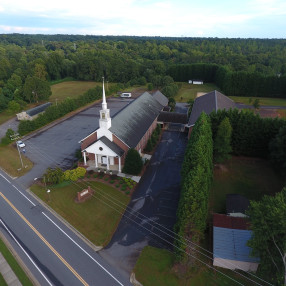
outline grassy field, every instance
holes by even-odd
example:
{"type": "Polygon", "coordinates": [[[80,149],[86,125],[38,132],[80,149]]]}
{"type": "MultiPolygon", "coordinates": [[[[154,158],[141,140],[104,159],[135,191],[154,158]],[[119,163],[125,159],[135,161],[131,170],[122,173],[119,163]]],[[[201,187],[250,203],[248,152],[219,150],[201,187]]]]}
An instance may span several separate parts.
{"type": "MultiPolygon", "coordinates": [[[[238,285],[228,278],[206,266],[201,266],[195,269],[189,269],[183,274],[178,274],[178,267],[173,267],[174,257],[172,253],[166,250],[147,246],[143,250],[135,266],[134,272],[137,280],[145,286],[210,286],[219,285],[221,286],[238,285]]],[[[222,269],[218,270],[238,281],[243,285],[255,285],[255,284],[244,279],[230,271],[222,269]]]]}
{"type": "Polygon", "coordinates": [[[92,81],[66,81],[64,82],[58,83],[51,86],[52,94],[50,98],[49,97],[49,101],[54,102],[58,101],[59,102],[68,97],[73,98],[77,97],[81,95],[90,89],[103,84],[92,81]]]}
{"type": "Polygon", "coordinates": [[[28,166],[26,168],[22,168],[19,172],[18,169],[22,167],[21,164],[19,154],[17,148],[11,145],[8,146],[0,146],[0,168],[4,169],[10,176],[14,177],[18,177],[23,175],[29,171],[33,166],[33,163],[26,157],[21,153],[24,166],[28,166]]]}
{"type": "MultiPolygon", "coordinates": [[[[14,257],[8,249],[2,240],[0,238],[0,251],[5,258],[7,262],[10,266],[11,268],[22,284],[23,285],[27,286],[31,286],[33,285],[25,273],[22,269],[17,262],[14,257]]],[[[0,278],[0,285],[7,285],[6,283],[4,284],[3,282],[4,280],[1,276],[0,278]],[[1,277],[3,280],[1,283],[1,277]]]]}
{"type": "Polygon", "coordinates": [[[211,205],[212,212],[225,213],[225,202],[226,194],[241,194],[251,200],[255,200],[259,199],[264,195],[273,194],[281,190],[285,183],[285,179],[280,178],[273,169],[270,163],[266,160],[243,157],[232,157],[227,163],[214,169],[214,176],[213,185],[210,191],[211,205]]]}
{"type": "Polygon", "coordinates": [[[232,96],[228,96],[236,102],[238,103],[242,103],[247,105],[251,105],[253,104],[249,101],[252,100],[252,103],[255,99],[259,99],[259,101],[260,105],[271,106],[282,106],[286,107],[286,99],[278,98],[270,98],[252,97],[244,97],[232,96]]]}
{"type": "Polygon", "coordinates": [[[179,83],[182,84],[181,88],[180,88],[178,93],[175,98],[176,102],[188,102],[188,100],[193,99],[195,99],[198,92],[203,92],[207,93],[211,91],[216,90],[220,91],[220,90],[216,85],[209,83],[201,85],[193,85],[186,83],[179,83]]]}
{"type": "Polygon", "coordinates": [[[49,187],[50,191],[50,199],[47,195],[44,188],[38,185],[34,185],[30,188],[36,195],[51,207],[93,243],[99,246],[105,246],[110,240],[130,199],[130,198],[116,189],[99,182],[79,182],[75,184],[65,182],[60,185],[49,187]],[[87,188],[87,184],[91,186],[91,188],[95,190],[94,196],[89,200],[80,204],[74,202],[78,191],[81,191],[85,188],[87,188]],[[115,205],[106,198],[109,196],[118,203],[116,204],[122,204],[123,208],[118,207],[118,205],[115,205]]]}

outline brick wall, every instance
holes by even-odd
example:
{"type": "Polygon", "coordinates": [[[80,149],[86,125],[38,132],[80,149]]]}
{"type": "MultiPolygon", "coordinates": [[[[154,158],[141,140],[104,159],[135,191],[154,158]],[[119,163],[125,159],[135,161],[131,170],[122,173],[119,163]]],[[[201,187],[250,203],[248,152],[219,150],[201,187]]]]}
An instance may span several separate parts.
{"type": "Polygon", "coordinates": [[[96,132],[92,134],[85,139],[84,140],[81,144],[81,150],[83,150],[87,147],[93,143],[97,140],[97,132],[96,132]]]}

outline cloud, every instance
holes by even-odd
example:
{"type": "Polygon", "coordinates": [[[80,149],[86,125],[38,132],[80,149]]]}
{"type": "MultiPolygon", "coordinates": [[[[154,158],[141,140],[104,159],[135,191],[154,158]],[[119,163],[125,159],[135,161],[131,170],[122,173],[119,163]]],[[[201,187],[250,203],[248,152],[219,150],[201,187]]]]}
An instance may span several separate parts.
{"type": "MultiPolygon", "coordinates": [[[[186,0],[109,0],[101,1],[87,0],[75,1],[59,0],[41,1],[27,0],[23,1],[17,0],[1,0],[0,13],[0,31],[8,31],[15,32],[20,30],[24,33],[58,33],[81,34],[124,35],[169,36],[199,36],[238,37],[249,36],[249,31],[254,32],[253,36],[265,28],[256,24],[258,20],[261,26],[262,18],[267,18],[269,28],[274,21],[268,21],[272,15],[285,15],[286,7],[286,2],[279,0],[242,0],[235,2],[227,0],[222,0],[215,2],[211,0],[192,1],[186,0]]],[[[280,26],[281,35],[286,23],[281,17],[280,26]]]]}

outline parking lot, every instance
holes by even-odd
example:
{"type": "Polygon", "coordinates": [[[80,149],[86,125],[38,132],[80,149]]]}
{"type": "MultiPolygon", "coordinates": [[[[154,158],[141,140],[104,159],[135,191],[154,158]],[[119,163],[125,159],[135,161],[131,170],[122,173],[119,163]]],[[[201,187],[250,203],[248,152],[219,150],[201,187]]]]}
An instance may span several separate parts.
{"type": "MultiPolygon", "coordinates": [[[[80,148],[79,141],[99,127],[99,111],[101,108],[101,102],[95,104],[91,107],[63,121],[44,131],[35,133],[35,135],[26,140],[23,140],[26,145],[25,149],[26,151],[25,155],[34,162],[35,165],[31,171],[25,175],[17,179],[18,183],[22,184],[26,188],[33,183],[34,178],[41,177],[42,175],[48,167],[54,167],[58,166],[64,169],[71,168],[75,160],[75,151],[80,148]]],[[[130,102],[134,99],[108,98],[107,103],[112,117],[130,102]]]]}

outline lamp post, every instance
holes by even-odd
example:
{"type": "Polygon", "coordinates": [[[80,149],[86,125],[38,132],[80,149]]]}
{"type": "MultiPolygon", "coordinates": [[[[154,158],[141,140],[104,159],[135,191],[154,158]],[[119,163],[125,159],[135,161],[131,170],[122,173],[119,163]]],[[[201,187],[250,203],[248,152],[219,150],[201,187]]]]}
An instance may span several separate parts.
{"type": "Polygon", "coordinates": [[[48,197],[48,202],[52,201],[51,200],[51,198],[50,194],[51,190],[49,189],[47,189],[46,180],[44,175],[43,177],[36,178],[38,177],[34,178],[34,182],[35,181],[38,179],[43,178],[44,186],[46,193],[47,191],[48,197]]]}

